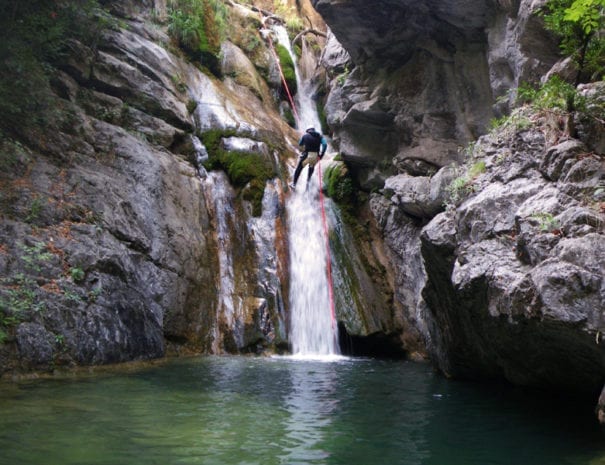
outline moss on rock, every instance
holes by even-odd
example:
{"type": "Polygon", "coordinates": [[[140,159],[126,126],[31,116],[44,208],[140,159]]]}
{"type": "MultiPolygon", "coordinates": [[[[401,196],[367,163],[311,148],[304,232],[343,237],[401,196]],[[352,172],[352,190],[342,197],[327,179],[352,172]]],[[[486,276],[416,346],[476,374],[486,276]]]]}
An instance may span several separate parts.
{"type": "MultiPolygon", "coordinates": [[[[283,45],[279,44],[275,46],[276,48],[280,63],[281,68],[288,87],[291,95],[295,95],[297,92],[297,83],[295,70],[294,63],[287,49],[283,45]]],[[[285,98],[286,96],[286,90],[282,88],[282,93],[285,98]]]]}
{"type": "Polygon", "coordinates": [[[209,155],[209,160],[204,164],[208,170],[222,169],[227,175],[232,185],[237,188],[241,189],[243,199],[252,202],[253,216],[260,216],[262,212],[262,201],[266,182],[277,175],[273,166],[263,155],[259,153],[236,151],[229,151],[222,149],[220,142],[224,138],[233,136],[237,133],[233,130],[211,130],[200,135],[209,155]]]}

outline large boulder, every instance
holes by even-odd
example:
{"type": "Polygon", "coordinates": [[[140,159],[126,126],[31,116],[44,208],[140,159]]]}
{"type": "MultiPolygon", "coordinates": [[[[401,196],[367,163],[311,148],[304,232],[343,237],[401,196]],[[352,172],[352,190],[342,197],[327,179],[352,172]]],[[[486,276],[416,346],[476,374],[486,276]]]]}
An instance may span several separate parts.
{"type": "Polygon", "coordinates": [[[605,169],[602,159],[596,155],[587,156],[581,142],[572,139],[549,148],[542,134],[536,129],[483,138],[475,149],[483,155],[487,171],[474,180],[471,194],[457,206],[435,217],[421,232],[422,253],[427,273],[427,284],[422,293],[429,310],[429,350],[438,367],[451,376],[473,378],[502,378],[517,384],[569,390],[597,395],[605,381],[605,348],[601,343],[605,302],[605,245],[604,216],[597,203],[586,202],[600,187],[605,169]],[[583,176],[572,175],[581,169],[583,176]]]}

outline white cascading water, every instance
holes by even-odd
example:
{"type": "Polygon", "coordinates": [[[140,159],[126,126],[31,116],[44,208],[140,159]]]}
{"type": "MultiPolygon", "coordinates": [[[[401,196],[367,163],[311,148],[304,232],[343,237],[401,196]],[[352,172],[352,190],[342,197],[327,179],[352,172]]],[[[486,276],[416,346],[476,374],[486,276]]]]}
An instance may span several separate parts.
{"type": "Polygon", "coordinates": [[[218,247],[219,273],[219,284],[217,308],[217,321],[213,330],[212,353],[221,353],[222,340],[219,328],[219,321],[223,320],[230,329],[241,319],[241,303],[238,298],[235,303],[234,280],[234,270],[232,257],[229,252],[232,248],[230,231],[233,223],[232,218],[235,214],[232,202],[234,196],[224,174],[211,172],[207,176],[206,181],[212,201],[211,208],[215,218],[218,247]]]}
{"type": "MultiPolygon", "coordinates": [[[[326,268],[327,263],[326,239],[320,209],[317,167],[306,191],[307,169],[302,170],[296,190],[288,197],[287,204],[290,258],[290,310],[291,316],[290,337],[293,355],[300,357],[321,357],[339,354],[336,323],[332,317],[329,295],[329,285],[326,268]]],[[[294,62],[298,87],[297,99],[298,127],[301,133],[308,127],[315,127],[319,132],[321,127],[307,78],[302,80],[291,47],[286,29],[281,26],[273,26],[278,42],[287,48],[294,62]]]]}

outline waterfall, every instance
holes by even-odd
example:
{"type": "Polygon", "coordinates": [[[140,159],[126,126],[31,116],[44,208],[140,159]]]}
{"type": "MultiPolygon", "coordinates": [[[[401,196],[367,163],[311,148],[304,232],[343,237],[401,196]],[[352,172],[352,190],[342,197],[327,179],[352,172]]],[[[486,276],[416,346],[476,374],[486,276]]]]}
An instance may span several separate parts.
{"type": "MultiPolygon", "coordinates": [[[[290,338],[294,356],[319,356],[334,355],[339,353],[336,322],[332,320],[326,269],[327,258],[326,241],[320,210],[318,176],[314,174],[308,190],[304,191],[307,173],[306,168],[301,175],[298,189],[289,196],[287,203],[290,258],[290,311],[291,317],[290,338]]],[[[299,120],[298,128],[301,132],[312,126],[319,130],[321,126],[310,87],[309,80],[301,77],[296,58],[292,51],[286,29],[281,26],[273,26],[278,42],[287,48],[293,60],[299,89],[296,99],[299,120]]]]}
{"type": "Polygon", "coordinates": [[[297,58],[294,53],[291,46],[286,28],[280,25],[271,26],[277,38],[278,43],[284,46],[288,51],[294,63],[296,78],[298,85],[298,91],[295,97],[299,119],[297,129],[303,131],[309,127],[314,127],[320,132],[321,126],[316,107],[312,97],[311,83],[307,76],[302,76],[298,65],[297,58]]]}
{"type": "MultiPolygon", "coordinates": [[[[228,328],[234,328],[241,323],[241,299],[236,298],[234,276],[234,266],[231,253],[232,249],[231,232],[233,228],[235,211],[233,205],[234,194],[223,173],[210,172],[206,180],[212,201],[211,208],[213,212],[217,237],[219,274],[218,287],[217,321],[213,328],[211,349],[213,353],[221,353],[223,342],[220,330],[220,321],[224,322],[228,328]]],[[[234,331],[235,334],[241,334],[242,331],[234,331]]]]}

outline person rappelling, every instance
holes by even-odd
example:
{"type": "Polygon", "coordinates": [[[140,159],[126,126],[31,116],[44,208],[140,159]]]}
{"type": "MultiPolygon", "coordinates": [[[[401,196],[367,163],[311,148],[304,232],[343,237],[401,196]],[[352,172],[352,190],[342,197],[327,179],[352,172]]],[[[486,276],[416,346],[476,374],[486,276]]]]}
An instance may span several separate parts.
{"type": "Polygon", "coordinates": [[[308,164],[307,187],[314,171],[315,166],[319,160],[323,158],[327,149],[327,143],[324,137],[320,133],[316,131],[314,127],[309,127],[302,136],[299,142],[299,145],[303,150],[299,158],[298,164],[294,173],[293,181],[290,185],[291,189],[296,189],[296,184],[299,177],[304,166],[308,164]]]}

